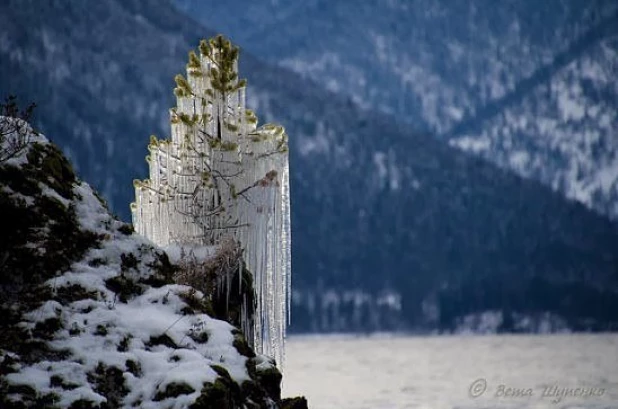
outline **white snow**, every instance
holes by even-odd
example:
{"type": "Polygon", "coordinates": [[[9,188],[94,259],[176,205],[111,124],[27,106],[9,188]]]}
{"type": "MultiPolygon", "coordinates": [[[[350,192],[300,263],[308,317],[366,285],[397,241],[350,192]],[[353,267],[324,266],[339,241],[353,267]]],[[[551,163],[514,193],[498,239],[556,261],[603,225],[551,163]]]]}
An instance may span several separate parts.
{"type": "MultiPolygon", "coordinates": [[[[11,384],[30,385],[40,394],[57,393],[59,407],[68,407],[78,399],[86,399],[95,403],[105,402],[105,398],[95,390],[89,376],[100,366],[119,368],[129,393],[123,399],[122,407],[129,408],[135,407],[156,409],[171,408],[184,409],[199,396],[205,382],[214,382],[219,375],[209,366],[220,365],[226,369],[234,381],[240,384],[250,379],[245,366],[247,358],[241,355],[233,345],[235,328],[227,322],[214,319],[205,314],[186,314],[183,298],[190,288],[182,285],[165,285],[159,288],[144,286],[144,292],[121,302],[116,294],[106,287],[105,281],[119,275],[122,270],[122,255],[133,254],[138,261],[137,266],[121,273],[127,278],[135,281],[153,274],[153,265],[161,252],[146,239],[137,235],[127,235],[117,230],[122,223],[112,218],[87,184],[80,182],[74,186],[75,199],[68,201],[46,186],[42,192],[59,200],[66,206],[74,205],[81,230],[95,232],[102,239],[99,246],[88,251],[82,260],[74,263],[70,269],[47,282],[55,295],[64,288],[79,284],[87,294],[84,299],[62,303],[51,299],[24,315],[20,326],[31,330],[46,320],[57,319],[63,325],[46,344],[54,350],[65,350],[69,353],[66,359],[21,364],[16,372],[6,375],[5,380],[11,384]],[[194,392],[158,402],[154,397],[172,383],[183,383],[193,388],[194,392]],[[152,340],[165,335],[174,343],[173,347],[152,340]],[[72,386],[67,389],[51,382],[52,376],[72,386]],[[207,341],[194,341],[195,335],[207,333],[207,341]],[[135,376],[130,370],[129,365],[139,367],[139,376],[135,376]]],[[[22,157],[17,157],[12,163],[22,163],[22,157]]],[[[9,356],[2,350],[2,360],[9,356]]],[[[202,293],[196,292],[194,297],[203,297],[202,293]]],[[[262,364],[270,361],[261,357],[262,364]]],[[[40,143],[48,143],[41,136],[40,143]]]]}
{"type": "MultiPolygon", "coordinates": [[[[132,407],[139,401],[142,408],[184,408],[198,396],[205,382],[213,382],[218,376],[208,365],[213,364],[223,365],[237,383],[249,379],[245,366],[246,357],[240,355],[233,345],[232,325],[203,314],[186,316],[181,312],[185,304],[179,296],[189,288],[178,285],[167,285],[160,288],[151,288],[126,303],[117,302],[115,294],[105,287],[105,279],[116,276],[120,270],[120,255],[127,252],[138,253],[141,263],[135,276],[148,274],[146,264],[153,260],[149,252],[155,252],[153,248],[139,255],[140,247],[149,246],[148,242],[138,236],[125,236],[116,232],[113,239],[104,241],[102,248],[90,251],[84,260],[73,265],[72,269],[49,283],[55,289],[76,284],[99,295],[94,299],[79,300],[65,306],[55,301],[49,301],[25,316],[29,327],[50,318],[60,318],[65,328],[50,342],[50,346],[71,351],[70,361],[43,362],[24,367],[20,372],[6,376],[9,382],[32,385],[41,393],[53,391],[61,395],[60,406],[67,406],[77,399],[87,398],[100,403],[105,399],[87,386],[86,373],[94,370],[99,363],[122,368],[130,392],[125,399],[125,407],[132,407]],[[194,393],[180,396],[169,402],[152,400],[157,393],[173,382],[183,382],[194,388],[194,393]],[[61,375],[66,382],[82,385],[72,391],[51,387],[49,379],[54,375],[61,375]],[[163,345],[147,347],[150,338],[166,334],[179,348],[171,348],[163,345]],[[129,359],[138,363],[143,375],[137,378],[127,371],[126,364],[129,359]],[[196,343],[190,336],[194,331],[207,332],[209,336],[205,344],[196,343]],[[129,338],[127,351],[119,351],[118,346],[125,337],[129,338]],[[96,268],[88,265],[94,259],[103,260],[104,264],[96,268]],[[103,328],[106,332],[105,336],[96,333],[103,328]],[[78,333],[70,334],[72,328],[78,333]]],[[[109,234],[111,230],[105,228],[106,223],[114,223],[87,185],[83,183],[73,189],[79,196],[77,211],[83,229],[109,234]]]]}
{"type": "Polygon", "coordinates": [[[495,333],[503,321],[503,316],[501,311],[487,311],[480,313],[467,315],[459,320],[455,332],[462,334],[482,334],[495,333]]]}
{"type": "Polygon", "coordinates": [[[388,174],[388,170],[386,162],[387,160],[387,155],[382,152],[375,152],[373,156],[373,161],[377,171],[376,175],[379,181],[380,185],[383,185],[386,179],[388,174]]]}
{"type": "Polygon", "coordinates": [[[464,114],[464,110],[461,108],[453,106],[446,108],[446,113],[453,119],[457,121],[459,121],[463,118],[464,114]]]}
{"type": "Polygon", "coordinates": [[[563,83],[558,83],[553,88],[553,90],[556,94],[558,108],[560,112],[561,119],[566,122],[571,121],[569,120],[579,121],[586,115],[586,109],[581,100],[582,89],[576,84],[568,87],[563,83]]]}
{"type": "Polygon", "coordinates": [[[64,205],[67,208],[70,202],[70,201],[60,195],[55,191],[51,189],[47,186],[41,183],[39,183],[39,187],[41,190],[42,194],[52,198],[58,201],[64,205]]]}
{"type": "Polygon", "coordinates": [[[530,155],[525,151],[516,151],[511,154],[510,161],[510,166],[515,169],[521,169],[523,170],[527,165],[530,159],[530,155]]]}
{"type": "Polygon", "coordinates": [[[397,190],[400,188],[401,180],[400,172],[397,164],[394,150],[390,149],[388,152],[375,152],[373,155],[373,162],[376,169],[375,176],[376,183],[379,188],[383,188],[387,185],[390,190],[397,190]]]}
{"type": "Polygon", "coordinates": [[[451,146],[456,147],[465,151],[475,153],[479,153],[485,151],[489,149],[491,145],[491,141],[487,138],[480,138],[468,136],[464,136],[459,138],[450,140],[449,143],[451,146]]]}

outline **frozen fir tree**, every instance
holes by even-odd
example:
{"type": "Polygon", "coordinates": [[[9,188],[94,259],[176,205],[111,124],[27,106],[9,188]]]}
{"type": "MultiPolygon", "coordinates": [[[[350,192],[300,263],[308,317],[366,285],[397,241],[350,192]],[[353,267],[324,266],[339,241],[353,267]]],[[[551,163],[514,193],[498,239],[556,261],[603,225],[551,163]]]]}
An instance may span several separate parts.
{"type": "MultiPolygon", "coordinates": [[[[255,291],[255,304],[242,306],[241,325],[257,352],[282,360],[286,326],[289,320],[290,284],[290,209],[287,135],[281,126],[270,124],[257,127],[257,116],[245,107],[246,80],[238,78],[238,49],[222,36],[200,42],[198,50],[190,52],[186,76],[176,75],[177,106],[171,110],[171,139],[162,140],[152,136],[148,148],[149,180],[135,181],[136,199],[131,208],[135,230],[162,247],[179,246],[183,248],[220,247],[231,241],[240,246],[244,266],[252,274],[255,291]]],[[[228,274],[225,287],[229,290],[232,277],[228,274]]]]}

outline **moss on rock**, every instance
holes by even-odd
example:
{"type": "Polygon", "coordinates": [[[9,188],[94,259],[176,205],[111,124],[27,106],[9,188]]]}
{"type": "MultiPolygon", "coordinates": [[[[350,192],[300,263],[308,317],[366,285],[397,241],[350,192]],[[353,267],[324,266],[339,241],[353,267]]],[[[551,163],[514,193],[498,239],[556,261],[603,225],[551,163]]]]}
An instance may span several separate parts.
{"type": "Polygon", "coordinates": [[[144,288],[135,281],[127,277],[123,274],[109,278],[105,282],[106,288],[115,293],[118,297],[118,301],[125,303],[129,300],[136,296],[140,295],[144,292],[144,288]]]}
{"type": "Polygon", "coordinates": [[[305,397],[295,397],[293,398],[287,398],[282,400],[280,406],[281,409],[308,409],[308,406],[307,401],[305,397]]]}
{"type": "Polygon", "coordinates": [[[195,342],[200,344],[204,344],[208,342],[209,336],[208,332],[204,330],[200,330],[202,331],[192,331],[189,336],[195,342]]]}
{"type": "Polygon", "coordinates": [[[72,186],[76,181],[76,177],[71,165],[58,148],[52,144],[44,144],[37,143],[32,144],[27,154],[28,163],[24,169],[36,180],[42,180],[51,188],[65,198],[69,199],[73,198],[72,186]]]}
{"type": "Polygon", "coordinates": [[[180,298],[187,304],[184,308],[183,313],[187,315],[193,314],[200,313],[208,314],[210,316],[214,316],[212,306],[208,299],[202,295],[198,295],[197,291],[194,289],[190,289],[179,294],[180,298]]]}
{"type": "Polygon", "coordinates": [[[160,401],[169,398],[174,398],[179,396],[193,393],[196,390],[188,384],[181,382],[172,382],[166,386],[164,390],[157,391],[153,401],[160,401]]]}
{"type": "Polygon", "coordinates": [[[20,362],[23,364],[32,364],[43,361],[48,361],[53,362],[65,360],[71,355],[71,351],[68,349],[57,349],[49,346],[47,342],[39,340],[34,340],[26,334],[24,334],[24,338],[12,345],[11,349],[5,348],[12,351],[20,356],[20,362]]]}
{"type": "Polygon", "coordinates": [[[256,356],[255,352],[251,348],[242,332],[236,329],[232,332],[234,336],[233,345],[241,355],[246,356],[244,357],[252,358],[256,356]]]}
{"type": "Polygon", "coordinates": [[[266,391],[266,392],[273,400],[278,401],[281,399],[281,386],[282,375],[280,371],[275,367],[271,367],[264,370],[258,370],[256,376],[257,381],[266,391]]]}
{"type": "Polygon", "coordinates": [[[94,335],[99,336],[105,336],[108,334],[108,330],[107,327],[101,324],[98,324],[94,332],[94,335]]]}
{"type": "Polygon", "coordinates": [[[142,369],[140,363],[134,360],[127,360],[125,364],[126,367],[128,372],[139,378],[140,377],[142,376],[142,369]]]}
{"type": "MultiPolygon", "coordinates": [[[[282,373],[273,365],[267,365],[259,364],[266,358],[263,356],[256,356],[247,360],[245,365],[250,378],[254,381],[258,388],[262,389],[269,398],[276,402],[280,401],[281,397],[281,387],[282,373]]],[[[250,391],[253,387],[248,384],[243,386],[250,391]]]]}
{"type": "Polygon", "coordinates": [[[99,409],[100,405],[92,401],[85,399],[79,399],[75,401],[69,406],[69,409],[99,409]]]}
{"type": "Polygon", "coordinates": [[[31,334],[36,338],[40,338],[46,340],[51,340],[53,337],[56,331],[60,330],[63,326],[62,322],[59,318],[53,317],[37,323],[31,334]]]}
{"type": "Polygon", "coordinates": [[[61,376],[57,375],[52,375],[50,378],[50,386],[54,387],[58,387],[67,390],[71,390],[75,389],[79,387],[79,385],[74,383],[68,382],[61,376]]]}
{"type": "Polygon", "coordinates": [[[134,227],[130,224],[124,223],[119,227],[118,226],[117,230],[124,235],[129,236],[134,233],[134,227]]]}
{"type": "Polygon", "coordinates": [[[107,399],[106,407],[111,408],[117,408],[122,406],[121,404],[124,397],[128,394],[129,390],[126,385],[123,373],[123,370],[114,366],[107,366],[101,362],[100,362],[94,370],[87,374],[88,381],[96,392],[107,399]]]}
{"type": "Polygon", "coordinates": [[[129,334],[123,337],[117,347],[117,351],[120,352],[127,352],[129,349],[130,344],[132,336],[129,334]]]}
{"type": "MultiPolygon", "coordinates": [[[[12,332],[16,323],[13,319],[20,316],[24,312],[36,308],[45,301],[50,299],[51,289],[42,284],[59,273],[68,269],[72,263],[81,259],[87,250],[98,246],[102,238],[94,233],[82,230],[78,222],[74,205],[62,202],[75,198],[73,189],[77,181],[75,175],[69,163],[57,147],[46,143],[33,143],[29,148],[26,156],[28,161],[18,167],[8,164],[0,165],[0,180],[7,189],[0,189],[0,211],[6,223],[0,236],[0,299],[4,306],[14,304],[18,306],[6,319],[0,321],[0,333],[12,332]]],[[[5,344],[11,337],[0,337],[0,349],[11,344],[5,344]]]]}
{"type": "Polygon", "coordinates": [[[2,385],[0,381],[0,401],[3,409],[28,409],[32,408],[51,409],[55,409],[59,407],[55,404],[60,400],[57,394],[52,392],[46,393],[38,393],[32,386],[20,384],[14,385],[2,385]],[[3,398],[7,395],[15,395],[22,398],[18,401],[3,398]]]}
{"type": "Polygon", "coordinates": [[[171,264],[166,253],[159,251],[154,251],[155,250],[151,247],[141,249],[145,252],[147,251],[154,254],[155,258],[152,262],[145,264],[151,271],[153,273],[144,278],[140,278],[139,283],[156,288],[162,287],[162,286],[175,283],[174,278],[177,267],[171,264]]]}
{"type": "Polygon", "coordinates": [[[174,341],[166,334],[163,334],[159,336],[150,337],[149,341],[146,344],[146,346],[151,348],[157,346],[161,345],[170,348],[174,349],[178,348],[178,347],[174,341]]]}
{"type": "Polygon", "coordinates": [[[240,387],[236,392],[232,387],[233,382],[230,382],[224,378],[218,377],[214,383],[205,383],[200,395],[196,400],[189,408],[192,409],[209,409],[213,408],[222,409],[234,409],[240,407],[243,401],[240,394],[240,387]]]}
{"type": "Polygon", "coordinates": [[[132,253],[124,253],[120,255],[121,261],[121,270],[123,273],[128,271],[132,269],[136,269],[138,266],[139,262],[136,256],[132,253]]]}
{"type": "Polygon", "coordinates": [[[86,299],[96,299],[97,295],[96,292],[89,291],[82,286],[77,284],[72,284],[68,286],[64,286],[56,288],[52,299],[62,304],[70,304],[70,303],[86,299]]]}

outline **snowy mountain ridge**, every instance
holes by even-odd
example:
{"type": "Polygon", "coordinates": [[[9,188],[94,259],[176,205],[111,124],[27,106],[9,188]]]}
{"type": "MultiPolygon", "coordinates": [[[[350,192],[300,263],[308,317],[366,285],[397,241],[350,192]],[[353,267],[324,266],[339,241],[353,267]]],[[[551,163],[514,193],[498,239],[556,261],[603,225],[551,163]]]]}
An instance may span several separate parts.
{"type": "Polygon", "coordinates": [[[548,81],[537,86],[529,93],[493,117],[481,121],[471,129],[464,130],[449,141],[452,145],[476,154],[514,171],[523,176],[539,180],[569,197],[613,218],[618,217],[618,145],[617,140],[618,118],[616,114],[618,94],[618,41],[615,37],[605,39],[584,52],[581,56],[556,72],[548,81]]]}

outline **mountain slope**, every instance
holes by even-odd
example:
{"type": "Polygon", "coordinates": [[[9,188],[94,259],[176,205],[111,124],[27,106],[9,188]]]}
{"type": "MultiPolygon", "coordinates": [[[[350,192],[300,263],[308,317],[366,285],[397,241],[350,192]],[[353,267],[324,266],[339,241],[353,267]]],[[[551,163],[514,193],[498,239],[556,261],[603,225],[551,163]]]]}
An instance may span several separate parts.
{"type": "MultiPolygon", "coordinates": [[[[24,127],[30,144],[20,154],[0,164],[0,220],[4,229],[0,244],[0,311],[3,317],[0,327],[0,405],[4,408],[200,408],[281,407],[279,383],[282,376],[269,358],[255,355],[238,329],[207,314],[211,308],[208,295],[174,283],[173,277],[176,267],[170,264],[166,254],[147,240],[133,233],[131,227],[113,218],[91,187],[76,178],[68,161],[45,137],[24,127]]],[[[0,116],[1,152],[16,134],[3,132],[7,118],[0,116]]]]}
{"type": "MultiPolygon", "coordinates": [[[[618,244],[616,225],[576,204],[567,201],[534,182],[522,180],[479,159],[474,159],[377,111],[360,109],[349,98],[321,89],[321,85],[281,68],[270,66],[242,52],[240,74],[249,77],[248,104],[263,119],[282,123],[290,136],[293,247],[294,325],[297,330],[347,330],[450,326],[454,319],[447,303],[467,291],[465,283],[478,283],[480,293],[496,287],[512,288],[519,310],[549,310],[572,317],[572,310],[583,311],[582,302],[575,293],[572,307],[535,303],[544,293],[529,301],[525,284],[541,279],[554,289],[559,283],[574,282],[586,290],[605,291],[611,300],[616,289],[618,244]],[[441,321],[427,316],[427,304],[444,298],[441,321]]],[[[39,103],[41,129],[60,138],[56,141],[78,162],[80,171],[101,188],[114,210],[127,216],[132,194],[132,178],[145,176],[145,150],[150,132],[166,135],[166,105],[171,106],[172,75],[180,71],[187,51],[210,33],[166,3],[107,0],[92,7],[73,2],[6,2],[0,5],[0,19],[8,24],[0,51],[0,92],[14,92],[39,103]],[[38,25],[25,30],[32,21],[38,25]]],[[[594,311],[585,315],[595,322],[595,328],[610,328],[617,317],[595,315],[594,311]]],[[[497,307],[493,300],[477,299],[464,310],[469,313],[497,307]]]]}
{"type": "Polygon", "coordinates": [[[229,33],[249,50],[316,81],[364,106],[383,111],[443,139],[453,139],[453,145],[478,154],[500,166],[536,180],[610,217],[618,218],[618,178],[613,160],[618,154],[618,133],[594,112],[602,111],[612,119],[618,116],[615,91],[615,68],[618,64],[615,42],[618,26],[618,11],[615,1],[523,1],[481,2],[426,0],[410,3],[405,1],[325,2],[317,0],[299,3],[285,0],[259,5],[243,0],[223,3],[212,1],[175,0],[181,9],[208,25],[229,33]],[[592,113],[587,120],[572,119],[554,108],[558,102],[565,100],[565,90],[584,87],[589,95],[579,98],[578,106],[592,113]],[[287,35],[279,35],[283,27],[287,35]]]}
{"type": "MultiPolygon", "coordinates": [[[[616,113],[618,97],[618,41],[613,37],[596,44],[588,49],[578,58],[557,71],[546,81],[539,83],[524,95],[516,99],[494,115],[471,122],[454,133],[450,144],[475,153],[515,171],[522,176],[536,179],[604,214],[608,214],[615,218],[618,214],[618,120],[616,113]]],[[[614,22],[618,27],[618,17],[614,22]]]]}
{"type": "Polygon", "coordinates": [[[610,1],[570,1],[550,0],[541,5],[531,0],[505,1],[498,5],[487,0],[481,2],[425,0],[410,4],[404,1],[367,1],[362,4],[314,0],[301,3],[285,0],[258,5],[246,0],[236,0],[224,5],[214,1],[174,0],[179,8],[208,26],[230,33],[242,46],[274,63],[283,65],[336,91],[352,97],[355,102],[391,113],[403,120],[435,133],[444,133],[466,115],[473,114],[477,108],[505,96],[520,82],[551,61],[588,31],[616,12],[616,4],[610,1]],[[279,35],[282,27],[287,31],[285,36],[279,35]]]}

